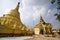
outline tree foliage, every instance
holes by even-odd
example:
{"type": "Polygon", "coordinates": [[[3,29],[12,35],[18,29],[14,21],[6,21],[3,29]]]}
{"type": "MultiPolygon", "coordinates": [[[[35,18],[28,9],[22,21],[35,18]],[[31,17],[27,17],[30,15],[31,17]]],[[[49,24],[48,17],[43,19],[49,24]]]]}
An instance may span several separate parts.
{"type": "Polygon", "coordinates": [[[58,4],[57,9],[60,10],[60,0],[51,0],[52,5],[53,4],[56,2],[57,2],[57,6],[58,4]]]}
{"type": "Polygon", "coordinates": [[[54,15],[58,17],[56,19],[60,21],[60,14],[56,14],[54,15]]]}
{"type": "MultiPolygon", "coordinates": [[[[51,2],[53,5],[56,1],[57,3],[57,10],[59,10],[60,11],[60,0],[51,0],[51,2]]],[[[57,13],[54,15],[58,17],[56,19],[60,21],[60,12],[59,13],[58,15],[57,13]]]]}

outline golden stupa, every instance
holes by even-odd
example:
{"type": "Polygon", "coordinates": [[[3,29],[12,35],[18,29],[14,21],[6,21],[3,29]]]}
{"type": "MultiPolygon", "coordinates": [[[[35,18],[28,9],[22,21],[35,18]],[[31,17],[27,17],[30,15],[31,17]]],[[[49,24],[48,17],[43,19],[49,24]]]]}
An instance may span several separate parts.
{"type": "Polygon", "coordinates": [[[21,22],[19,10],[19,6],[20,2],[18,2],[17,6],[15,6],[17,7],[8,12],[9,13],[2,16],[4,17],[0,17],[0,34],[25,34],[27,31],[28,30],[26,26],[21,22]]]}
{"type": "MultiPolygon", "coordinates": [[[[51,23],[46,23],[43,19],[41,15],[40,17],[40,21],[34,28],[38,28],[39,29],[39,33],[44,34],[48,34],[46,33],[51,34],[52,32],[52,27],[51,23]]],[[[38,29],[36,29],[36,30],[37,30],[38,29]]]]}

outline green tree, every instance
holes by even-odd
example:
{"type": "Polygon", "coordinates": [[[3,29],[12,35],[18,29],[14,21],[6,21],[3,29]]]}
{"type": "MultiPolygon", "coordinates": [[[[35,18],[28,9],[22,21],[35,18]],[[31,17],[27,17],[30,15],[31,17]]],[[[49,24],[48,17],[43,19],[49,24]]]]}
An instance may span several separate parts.
{"type": "Polygon", "coordinates": [[[58,17],[55,19],[60,21],[60,14],[56,14],[54,15],[58,17]]]}
{"type": "MultiPolygon", "coordinates": [[[[51,2],[53,5],[56,1],[57,3],[57,10],[59,10],[60,11],[60,0],[51,0],[51,2]]],[[[54,15],[58,17],[56,19],[60,21],[60,12],[59,13],[59,14],[57,13],[54,15]]]]}

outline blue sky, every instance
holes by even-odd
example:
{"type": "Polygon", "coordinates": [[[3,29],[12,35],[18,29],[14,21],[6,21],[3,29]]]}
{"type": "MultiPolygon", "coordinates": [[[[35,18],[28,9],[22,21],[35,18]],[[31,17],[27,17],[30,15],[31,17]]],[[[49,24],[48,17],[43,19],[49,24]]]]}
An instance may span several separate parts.
{"type": "Polygon", "coordinates": [[[53,28],[59,28],[60,27],[60,23],[57,19],[56,21],[56,17],[53,15],[58,12],[56,8],[56,4],[57,6],[56,2],[55,4],[51,4],[50,1],[52,0],[0,0],[0,16],[4,15],[2,14],[7,14],[7,12],[10,12],[8,11],[16,7],[16,4],[19,2],[21,2],[19,10],[21,18],[22,23],[31,28],[32,26],[32,29],[34,25],[35,26],[38,22],[39,24],[40,16],[42,16],[45,22],[48,22],[52,24],[53,28]]]}

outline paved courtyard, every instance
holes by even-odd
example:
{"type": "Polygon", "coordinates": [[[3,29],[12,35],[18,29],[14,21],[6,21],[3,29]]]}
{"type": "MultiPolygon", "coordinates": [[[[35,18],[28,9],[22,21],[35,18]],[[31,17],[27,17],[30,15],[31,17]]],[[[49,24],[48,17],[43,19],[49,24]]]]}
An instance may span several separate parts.
{"type": "Polygon", "coordinates": [[[34,35],[32,36],[27,36],[15,37],[0,37],[0,40],[60,40],[60,37],[46,37],[43,35],[34,35]]]}
{"type": "Polygon", "coordinates": [[[28,39],[33,37],[29,36],[22,36],[20,37],[0,37],[0,40],[23,40],[28,39]]]}
{"type": "Polygon", "coordinates": [[[46,37],[42,35],[37,35],[37,36],[26,40],[60,40],[60,37],[46,37]]]}

